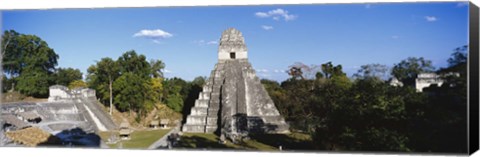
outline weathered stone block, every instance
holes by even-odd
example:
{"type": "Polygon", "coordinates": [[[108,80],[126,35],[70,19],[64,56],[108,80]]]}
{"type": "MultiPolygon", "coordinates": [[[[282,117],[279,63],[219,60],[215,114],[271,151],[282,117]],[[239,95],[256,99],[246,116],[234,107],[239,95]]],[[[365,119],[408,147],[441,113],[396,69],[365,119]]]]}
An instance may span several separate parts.
{"type": "Polygon", "coordinates": [[[190,115],[201,116],[206,116],[207,114],[207,109],[209,108],[205,107],[192,107],[190,114],[190,115]]]}
{"type": "Polygon", "coordinates": [[[195,102],[195,106],[198,107],[208,107],[209,101],[210,100],[205,100],[197,99],[195,102]]]}
{"type": "Polygon", "coordinates": [[[187,119],[186,123],[189,124],[201,125],[206,123],[206,116],[199,116],[193,115],[189,115],[188,117],[187,115],[187,119]]]}
{"type": "Polygon", "coordinates": [[[185,132],[200,133],[204,133],[205,131],[205,126],[203,125],[183,125],[182,127],[182,131],[185,132]]]}

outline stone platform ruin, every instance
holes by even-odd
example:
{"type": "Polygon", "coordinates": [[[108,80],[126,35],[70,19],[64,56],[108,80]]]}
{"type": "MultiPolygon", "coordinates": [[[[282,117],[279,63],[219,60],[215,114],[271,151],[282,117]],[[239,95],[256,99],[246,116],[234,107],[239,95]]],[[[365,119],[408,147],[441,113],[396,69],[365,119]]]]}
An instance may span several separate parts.
{"type": "MultiPolygon", "coordinates": [[[[20,102],[1,104],[0,109],[2,118],[5,117],[12,117],[12,119],[24,123],[30,127],[37,127],[61,139],[67,144],[70,142],[85,146],[97,146],[100,139],[90,136],[102,131],[116,130],[117,127],[106,112],[101,109],[100,104],[96,99],[95,90],[84,88],[79,88],[71,90],[64,86],[54,85],[49,88],[49,95],[48,102],[20,102]],[[25,113],[28,113],[39,116],[41,120],[39,122],[33,123],[29,122],[24,119],[25,113]]],[[[14,127],[19,124],[14,124],[12,131],[20,130],[25,127],[14,127]]],[[[0,125],[4,128],[5,121],[1,120],[0,125]]],[[[3,132],[8,130],[1,130],[1,134],[3,137],[3,132]]]]}
{"type": "Polygon", "coordinates": [[[218,51],[218,62],[215,67],[206,83],[203,87],[203,89],[191,110],[190,115],[187,117],[186,122],[182,127],[182,132],[212,133],[216,132],[231,139],[237,137],[246,136],[250,133],[289,133],[289,128],[284,119],[279,113],[272,100],[256,75],[255,71],[252,66],[248,61],[247,54],[247,50],[242,33],[233,28],[223,31],[218,51]]]}

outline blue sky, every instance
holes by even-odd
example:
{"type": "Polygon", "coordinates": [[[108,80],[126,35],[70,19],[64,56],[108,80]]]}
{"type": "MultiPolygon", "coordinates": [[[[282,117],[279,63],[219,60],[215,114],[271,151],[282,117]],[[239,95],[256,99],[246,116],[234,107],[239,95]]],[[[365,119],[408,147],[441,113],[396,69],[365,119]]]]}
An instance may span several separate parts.
{"type": "Polygon", "coordinates": [[[432,61],[435,67],[445,67],[454,48],[468,43],[468,4],[456,2],[448,3],[382,3],[360,4],[286,5],[238,6],[133,8],[31,10],[20,10],[2,11],[2,31],[13,29],[20,33],[37,35],[47,42],[60,57],[58,66],[78,68],[85,74],[88,67],[104,57],[118,58],[121,54],[129,50],[134,50],[138,53],[146,55],[148,59],[159,59],[166,63],[165,77],[180,77],[189,81],[198,76],[208,76],[217,61],[217,46],[222,31],[230,27],[235,27],[243,33],[248,48],[249,58],[259,77],[281,81],[289,77],[284,71],[297,61],[309,65],[318,65],[330,61],[334,64],[341,64],[349,76],[355,73],[361,65],[372,63],[384,64],[390,67],[408,57],[423,57],[432,61]]]}

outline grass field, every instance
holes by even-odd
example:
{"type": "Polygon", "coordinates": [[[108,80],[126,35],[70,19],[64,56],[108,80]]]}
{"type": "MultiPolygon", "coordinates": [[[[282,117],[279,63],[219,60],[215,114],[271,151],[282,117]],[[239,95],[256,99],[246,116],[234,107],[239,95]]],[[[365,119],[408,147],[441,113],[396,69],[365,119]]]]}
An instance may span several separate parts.
{"type": "Polygon", "coordinates": [[[283,150],[311,150],[313,149],[310,136],[307,134],[301,133],[279,134],[267,134],[251,135],[251,139],[237,144],[234,144],[230,142],[223,144],[218,142],[219,138],[216,134],[191,133],[184,133],[177,147],[182,148],[205,149],[236,149],[253,150],[272,151],[277,151],[281,144],[283,150]]]}
{"type": "MultiPolygon", "coordinates": [[[[132,139],[122,141],[115,144],[109,144],[107,145],[111,148],[120,148],[142,149],[146,149],[152,144],[163,136],[170,131],[170,129],[166,130],[162,130],[161,129],[157,130],[151,130],[135,131],[130,135],[132,139]]],[[[107,141],[107,139],[112,135],[110,134],[114,134],[118,135],[118,132],[100,132],[100,136],[103,141],[107,141]]]]}

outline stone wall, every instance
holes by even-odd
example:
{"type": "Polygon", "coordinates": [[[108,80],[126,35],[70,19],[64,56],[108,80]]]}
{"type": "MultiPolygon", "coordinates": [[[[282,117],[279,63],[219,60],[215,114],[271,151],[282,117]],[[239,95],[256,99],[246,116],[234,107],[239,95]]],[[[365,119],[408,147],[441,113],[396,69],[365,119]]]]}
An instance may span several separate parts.
{"type": "Polygon", "coordinates": [[[68,88],[64,86],[59,85],[56,85],[49,87],[49,96],[48,101],[50,102],[63,100],[70,99],[72,98],[72,94],[68,88]]]}

